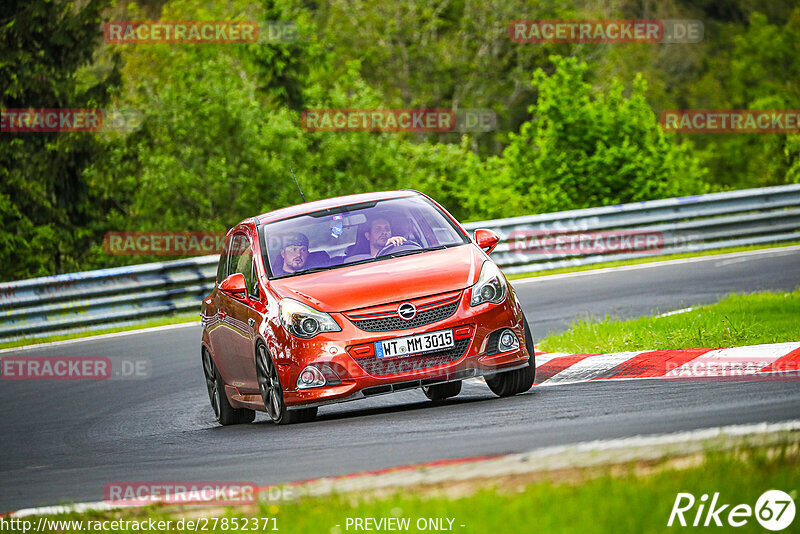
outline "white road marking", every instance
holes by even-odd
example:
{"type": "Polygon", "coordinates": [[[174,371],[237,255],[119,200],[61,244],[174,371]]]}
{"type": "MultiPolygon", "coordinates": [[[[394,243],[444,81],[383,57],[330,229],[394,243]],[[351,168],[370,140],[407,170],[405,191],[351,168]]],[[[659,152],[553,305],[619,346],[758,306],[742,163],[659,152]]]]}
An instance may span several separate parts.
{"type": "Polygon", "coordinates": [[[696,308],[692,307],[688,307],[686,308],[680,309],[664,313],[656,316],[656,318],[668,317],[674,315],[690,312],[694,310],[696,308]]]}
{"type": "Polygon", "coordinates": [[[82,342],[108,339],[140,334],[147,334],[156,332],[201,325],[200,321],[183,323],[131,330],[121,332],[104,334],[72,339],[14,347],[4,349],[0,349],[0,354],[4,353],[36,349],[55,346],[59,346],[82,342]]]}
{"type": "Polygon", "coordinates": [[[532,277],[523,279],[508,280],[514,286],[529,283],[540,282],[544,282],[561,279],[636,270],[692,263],[740,257],[786,253],[800,251],[800,245],[791,246],[723,254],[670,260],[633,265],[629,265],[614,267],[602,268],[576,272],[532,277]]]}

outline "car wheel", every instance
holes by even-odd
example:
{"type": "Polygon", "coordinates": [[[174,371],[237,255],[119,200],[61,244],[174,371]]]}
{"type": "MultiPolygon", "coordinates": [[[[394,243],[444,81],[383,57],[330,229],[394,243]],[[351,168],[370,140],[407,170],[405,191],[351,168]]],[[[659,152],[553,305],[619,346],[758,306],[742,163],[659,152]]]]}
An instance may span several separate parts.
{"type": "Polygon", "coordinates": [[[525,344],[530,353],[528,366],[521,369],[500,373],[486,377],[486,382],[492,392],[501,397],[511,396],[528,391],[534,383],[536,370],[535,363],[535,357],[533,348],[534,344],[532,334],[526,318],[523,313],[523,318],[525,337],[525,344]]]}
{"type": "Polygon", "coordinates": [[[316,407],[304,409],[289,410],[285,404],[277,369],[264,344],[258,344],[256,362],[257,378],[261,394],[267,413],[275,424],[291,424],[311,421],[316,417],[318,409],[316,407]]]}
{"type": "Polygon", "coordinates": [[[423,386],[422,389],[429,400],[438,401],[457,396],[460,392],[462,388],[462,381],[455,381],[442,384],[438,384],[430,386],[423,386]]]}
{"type": "Polygon", "coordinates": [[[255,411],[248,409],[238,409],[231,406],[224,391],[224,383],[212,359],[208,350],[204,348],[202,352],[202,359],[205,378],[209,397],[217,422],[223,425],[243,424],[252,422],[255,418],[255,411]]]}

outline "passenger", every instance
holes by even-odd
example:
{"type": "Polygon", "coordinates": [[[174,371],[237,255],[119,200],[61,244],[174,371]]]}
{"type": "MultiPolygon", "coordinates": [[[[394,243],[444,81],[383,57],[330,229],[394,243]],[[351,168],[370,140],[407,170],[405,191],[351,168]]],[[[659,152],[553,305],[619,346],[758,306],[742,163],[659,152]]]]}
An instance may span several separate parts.
{"type": "Polygon", "coordinates": [[[284,236],[281,250],[282,264],[278,266],[273,274],[276,276],[291,274],[304,268],[309,255],[308,247],[309,243],[307,236],[301,233],[292,233],[284,236]]]}

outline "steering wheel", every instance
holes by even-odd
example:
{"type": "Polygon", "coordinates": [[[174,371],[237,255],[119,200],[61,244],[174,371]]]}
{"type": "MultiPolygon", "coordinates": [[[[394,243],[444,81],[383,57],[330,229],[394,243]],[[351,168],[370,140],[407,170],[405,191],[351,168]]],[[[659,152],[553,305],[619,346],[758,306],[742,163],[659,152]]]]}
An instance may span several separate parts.
{"type": "Polygon", "coordinates": [[[381,249],[377,254],[376,257],[379,257],[387,254],[390,252],[395,252],[405,250],[421,249],[423,248],[420,244],[415,241],[411,240],[406,240],[403,244],[399,245],[388,244],[381,249]]]}

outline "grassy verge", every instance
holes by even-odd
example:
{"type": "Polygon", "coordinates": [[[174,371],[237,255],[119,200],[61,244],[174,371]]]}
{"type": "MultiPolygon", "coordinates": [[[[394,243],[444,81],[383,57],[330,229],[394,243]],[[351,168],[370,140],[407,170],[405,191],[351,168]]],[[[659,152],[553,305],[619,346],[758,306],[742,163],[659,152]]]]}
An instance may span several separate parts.
{"type": "MultiPolygon", "coordinates": [[[[238,526],[258,524],[257,532],[281,531],[286,533],[341,534],[358,531],[347,518],[395,518],[408,520],[408,532],[420,532],[417,523],[429,518],[441,520],[455,532],[484,534],[538,532],[615,534],[622,532],[652,533],[670,531],[667,523],[678,493],[692,493],[698,501],[684,516],[692,524],[702,495],[720,492],[718,505],[730,504],[720,518],[724,522],[733,505],[745,504],[754,507],[760,495],[769,489],[781,489],[796,498],[800,480],[800,449],[795,443],[771,447],[746,448],[662,460],[548,472],[531,479],[531,475],[446,483],[427,488],[411,487],[401,492],[380,496],[373,494],[348,494],[303,499],[279,505],[267,503],[235,508],[212,508],[178,511],[164,507],[62,515],[49,520],[81,520],[85,532],[88,521],[148,519],[173,521],[171,532],[194,531],[194,526],[175,527],[179,519],[205,522],[206,532],[230,532],[234,518],[238,526]]],[[[754,517],[750,517],[742,528],[710,527],[717,532],[764,532],[754,517]]],[[[73,525],[58,530],[62,532],[78,532],[80,527],[73,525]]],[[[785,532],[793,532],[800,520],[798,516],[785,532]]],[[[38,519],[29,516],[28,520],[36,526],[38,519]]]]}
{"type": "Polygon", "coordinates": [[[90,331],[28,339],[23,339],[0,343],[0,349],[17,347],[78,338],[90,337],[105,334],[122,332],[160,326],[185,323],[195,321],[199,321],[199,312],[194,313],[180,314],[156,318],[129,325],[90,331]]]}
{"type": "Polygon", "coordinates": [[[800,341],[800,289],[786,293],[760,293],[745,295],[731,295],[712,305],[700,307],[687,312],[663,317],[645,317],[629,320],[607,317],[601,320],[589,318],[574,322],[566,332],[545,337],[538,346],[544,352],[560,352],[583,353],[666,349],[671,348],[707,348],[730,347],[779,342],[800,341]]]}
{"type": "Polygon", "coordinates": [[[544,271],[535,271],[526,273],[512,274],[507,275],[506,278],[510,280],[552,275],[565,273],[586,271],[612,267],[650,263],[686,258],[699,257],[755,250],[778,248],[800,245],[800,240],[788,243],[776,244],[754,245],[676,254],[657,256],[650,256],[626,260],[606,262],[598,264],[561,268],[544,271]]]}

